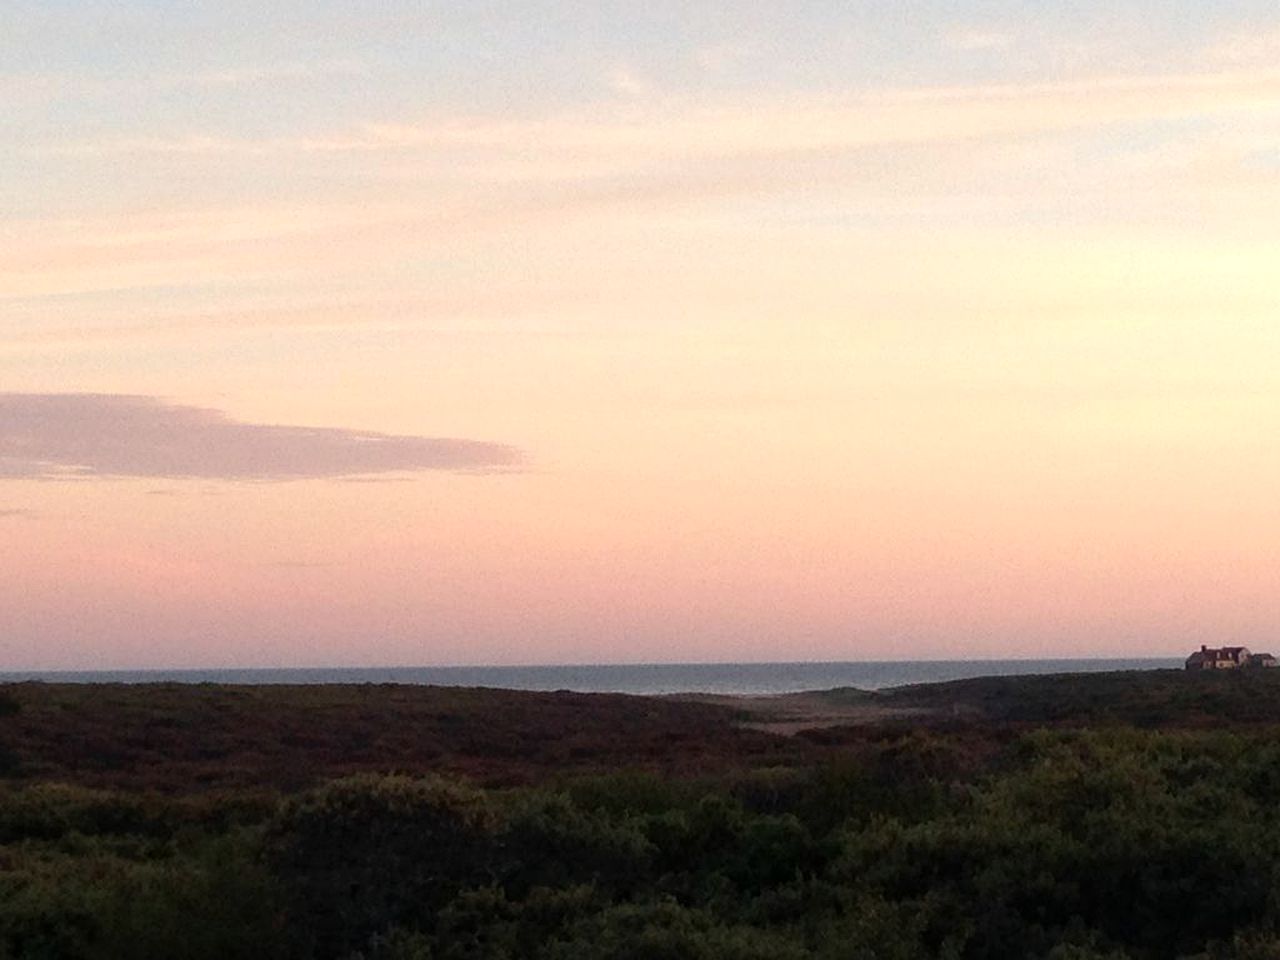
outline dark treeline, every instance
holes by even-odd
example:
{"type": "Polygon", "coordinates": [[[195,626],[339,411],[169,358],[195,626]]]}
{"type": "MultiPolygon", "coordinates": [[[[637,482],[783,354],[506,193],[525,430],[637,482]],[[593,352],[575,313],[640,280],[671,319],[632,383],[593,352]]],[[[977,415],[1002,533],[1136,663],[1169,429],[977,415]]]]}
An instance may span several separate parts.
{"type": "Polygon", "coordinates": [[[832,751],[810,764],[720,771],[697,779],[638,773],[587,774],[517,786],[480,788],[452,778],[361,773],[292,793],[244,787],[184,794],[106,789],[15,779],[0,791],[0,958],[262,958],[404,960],[815,958],[906,960],[910,958],[1274,958],[1280,954],[1280,744],[1269,731],[1163,731],[1117,728],[1026,730],[978,743],[968,731],[887,730],[866,738],[857,751],[832,751]]]}

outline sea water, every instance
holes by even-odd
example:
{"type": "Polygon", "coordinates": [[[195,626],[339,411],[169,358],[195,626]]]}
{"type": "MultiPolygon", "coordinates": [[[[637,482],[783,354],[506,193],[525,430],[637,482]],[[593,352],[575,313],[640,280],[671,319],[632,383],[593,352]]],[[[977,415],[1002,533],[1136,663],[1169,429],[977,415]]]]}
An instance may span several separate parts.
{"type": "Polygon", "coordinates": [[[28,681],[106,683],[337,684],[406,684],[496,688],[533,691],[569,690],[583,692],[646,694],[708,693],[738,695],[762,695],[850,687],[867,690],[985,676],[1052,674],[1181,668],[1183,660],[1175,658],[1138,659],[962,660],[946,661],[865,661],[843,662],[650,664],[557,666],[491,666],[234,669],[0,673],[0,682],[28,681]]]}

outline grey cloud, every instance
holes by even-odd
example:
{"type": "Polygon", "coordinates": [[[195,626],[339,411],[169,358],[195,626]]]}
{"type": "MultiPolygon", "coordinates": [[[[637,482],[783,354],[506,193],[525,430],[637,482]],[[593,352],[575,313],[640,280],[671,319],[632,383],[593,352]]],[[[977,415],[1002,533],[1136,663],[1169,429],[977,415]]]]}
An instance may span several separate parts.
{"type": "Polygon", "coordinates": [[[0,508],[0,519],[21,517],[22,518],[35,518],[36,512],[32,510],[24,508],[0,508]]]}
{"type": "Polygon", "coordinates": [[[0,478],[77,479],[120,477],[226,480],[338,479],[400,471],[446,470],[475,472],[517,467],[523,457],[514,447],[478,440],[403,436],[336,428],[308,428],[239,422],[216,410],[168,403],[151,397],[125,395],[0,393],[0,478]]]}

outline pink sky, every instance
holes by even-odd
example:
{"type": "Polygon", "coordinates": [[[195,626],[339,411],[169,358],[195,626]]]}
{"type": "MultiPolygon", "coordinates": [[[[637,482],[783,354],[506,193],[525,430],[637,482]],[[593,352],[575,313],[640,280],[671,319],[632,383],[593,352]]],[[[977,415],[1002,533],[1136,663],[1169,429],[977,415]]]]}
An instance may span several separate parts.
{"type": "Polygon", "coordinates": [[[1273,647],[1280,609],[1280,103],[1280,27],[1225,6],[1152,39],[1149,18],[1085,8],[1052,25],[1024,12],[970,23],[922,2],[905,34],[862,9],[802,34],[699,19],[643,48],[599,23],[579,47],[496,60],[482,82],[456,83],[494,43],[524,50],[530,35],[458,16],[440,60],[415,60],[397,45],[440,36],[408,15],[317,33],[286,4],[268,6],[274,26],[314,57],[211,38],[195,63],[169,62],[118,24],[119,44],[59,65],[50,59],[65,29],[20,2],[26,40],[0,86],[0,111],[22,124],[13,159],[0,159],[0,189],[15,201],[0,233],[0,669],[1175,655],[1206,641],[1273,647]]]}

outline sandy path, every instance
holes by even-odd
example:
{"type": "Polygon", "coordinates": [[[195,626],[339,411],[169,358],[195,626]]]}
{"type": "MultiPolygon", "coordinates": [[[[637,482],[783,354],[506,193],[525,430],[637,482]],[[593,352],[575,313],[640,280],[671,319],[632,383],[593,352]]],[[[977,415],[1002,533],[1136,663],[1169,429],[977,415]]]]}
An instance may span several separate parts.
{"type": "Polygon", "coordinates": [[[908,707],[892,707],[878,703],[874,694],[859,695],[848,690],[834,693],[817,691],[793,694],[753,695],[680,694],[671,699],[717,704],[739,710],[748,714],[741,726],[784,735],[793,735],[805,730],[852,725],[862,725],[925,716],[936,712],[928,708],[908,707]]]}

